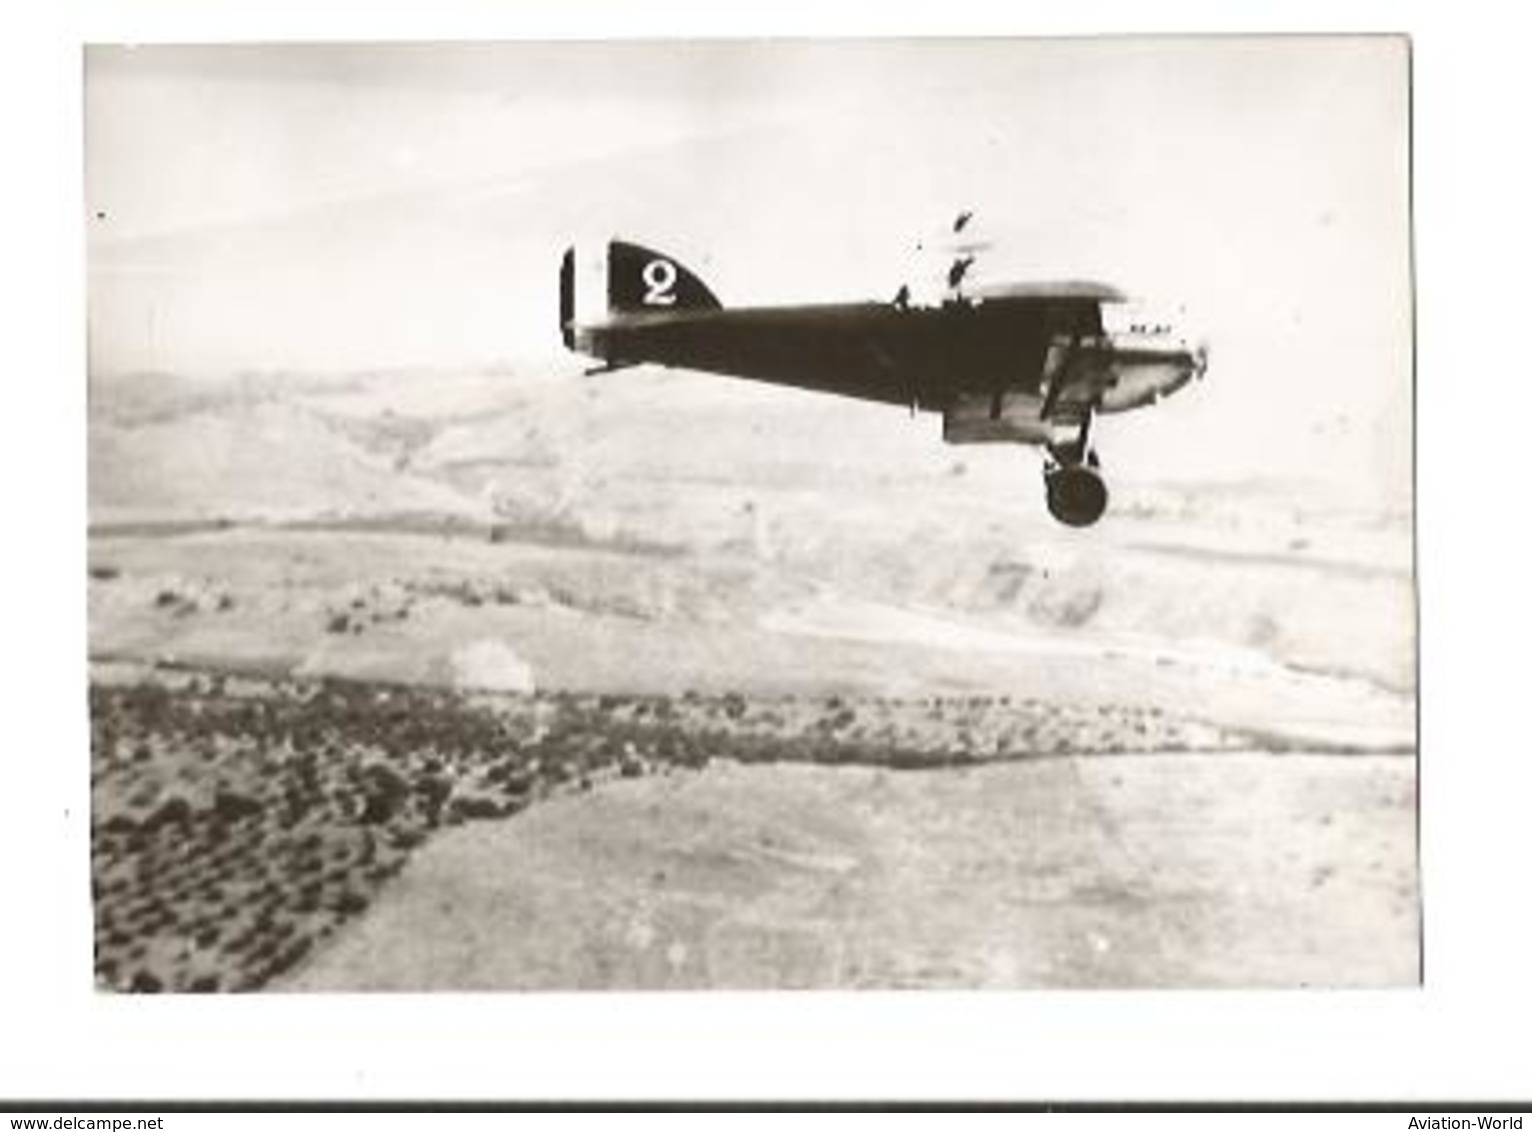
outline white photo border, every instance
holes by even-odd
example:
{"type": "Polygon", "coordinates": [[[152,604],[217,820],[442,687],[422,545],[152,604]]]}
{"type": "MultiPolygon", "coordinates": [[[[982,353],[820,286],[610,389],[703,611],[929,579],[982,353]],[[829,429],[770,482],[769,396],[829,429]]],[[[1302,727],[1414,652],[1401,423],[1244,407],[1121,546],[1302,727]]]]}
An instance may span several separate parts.
{"type": "Polygon", "coordinates": [[[1512,714],[1526,696],[1517,677],[1528,622],[1521,486],[1528,465],[1516,426],[1532,418],[1527,382],[1507,349],[1517,338],[1529,193],[1521,120],[1532,98],[1515,9],[1486,4],[1294,2],[1275,8],[1192,2],[997,5],[957,0],[918,9],[800,0],[748,8],[675,0],[494,4],[478,0],[365,4],[295,0],[241,6],[123,1],[30,6],[5,36],[5,278],[11,356],[4,388],[4,509],[10,526],[4,591],[5,669],[15,722],[0,767],[0,835],[6,895],[0,942],[0,1091],[12,1097],[495,1099],[541,1098],[1096,1099],[1494,1098],[1529,1094],[1524,1023],[1532,1003],[1532,911],[1524,895],[1532,756],[1512,714]],[[334,996],[109,996],[91,988],[84,575],[86,477],[80,90],[83,42],[664,37],[694,35],[1018,35],[1022,34],[1404,32],[1413,40],[1417,304],[1418,529],[1421,595],[1424,989],[1381,992],[1148,992],[334,996]]]}

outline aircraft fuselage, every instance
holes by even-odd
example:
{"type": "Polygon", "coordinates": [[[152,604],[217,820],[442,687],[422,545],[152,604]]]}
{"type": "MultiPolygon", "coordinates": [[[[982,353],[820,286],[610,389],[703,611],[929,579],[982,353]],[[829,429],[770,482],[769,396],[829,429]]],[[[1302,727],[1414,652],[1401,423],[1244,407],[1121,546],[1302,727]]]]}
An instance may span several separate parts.
{"type": "Polygon", "coordinates": [[[613,241],[607,249],[604,318],[580,320],[574,252],[566,253],[560,279],[560,323],[566,346],[598,358],[607,370],[648,363],[720,374],[943,413],[943,438],[951,444],[1021,442],[1048,449],[1049,508],[1064,522],[1084,526],[1100,516],[1106,501],[1089,435],[1092,416],[1151,405],[1206,371],[1206,353],[1161,323],[1140,315],[1119,291],[1104,284],[1074,281],[1005,285],[961,293],[955,280],[948,298],[934,305],[911,304],[907,287],[893,301],[726,309],[699,279],[671,257],[631,243],[613,241]]]}

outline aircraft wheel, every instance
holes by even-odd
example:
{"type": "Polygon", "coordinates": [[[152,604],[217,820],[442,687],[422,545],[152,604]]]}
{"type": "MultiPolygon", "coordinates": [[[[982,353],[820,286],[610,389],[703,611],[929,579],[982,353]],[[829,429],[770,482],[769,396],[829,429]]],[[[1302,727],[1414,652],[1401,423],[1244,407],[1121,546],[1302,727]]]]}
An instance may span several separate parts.
{"type": "Polygon", "coordinates": [[[1054,468],[1044,473],[1048,509],[1055,518],[1066,525],[1081,527],[1092,525],[1101,517],[1107,506],[1108,495],[1105,483],[1093,463],[1054,468]]]}

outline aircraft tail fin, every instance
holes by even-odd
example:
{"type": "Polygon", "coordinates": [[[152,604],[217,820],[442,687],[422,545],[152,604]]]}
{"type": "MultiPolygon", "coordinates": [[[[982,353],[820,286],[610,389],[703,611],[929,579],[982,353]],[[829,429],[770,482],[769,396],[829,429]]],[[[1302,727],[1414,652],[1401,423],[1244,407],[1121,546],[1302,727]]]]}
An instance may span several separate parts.
{"type": "Polygon", "coordinates": [[[591,328],[616,315],[648,312],[721,309],[721,303],[706,285],[690,270],[673,257],[630,242],[614,240],[607,245],[603,259],[592,263],[573,246],[565,250],[560,269],[560,335],[567,349],[583,350],[589,343],[591,328]],[[600,303],[590,301],[605,292],[605,310],[592,310],[600,303]]]}
{"type": "Polygon", "coordinates": [[[609,243],[607,251],[607,290],[608,310],[610,314],[675,310],[696,310],[719,309],[722,305],[706,285],[690,270],[673,257],[629,242],[614,240],[609,243]]]}

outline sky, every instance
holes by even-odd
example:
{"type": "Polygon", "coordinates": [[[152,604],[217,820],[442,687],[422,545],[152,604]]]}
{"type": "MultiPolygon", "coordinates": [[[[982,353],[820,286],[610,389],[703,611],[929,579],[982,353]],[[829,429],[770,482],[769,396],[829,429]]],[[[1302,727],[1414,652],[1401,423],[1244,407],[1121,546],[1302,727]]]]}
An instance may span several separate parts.
{"type": "Polygon", "coordinates": [[[88,333],[93,374],[167,371],[187,375],[541,362],[558,356],[556,270],[563,246],[623,236],[676,254],[729,305],[886,297],[926,263],[914,250],[965,208],[996,246],[981,260],[982,281],[1084,276],[1112,282],[1181,317],[1212,349],[1210,379],[1163,410],[1112,423],[1127,452],[1151,451],[1160,466],[1229,477],[1251,467],[1407,488],[1411,389],[1407,56],[1400,38],[1250,38],[1202,39],[734,41],[88,48],[86,63],[88,333]]]}

